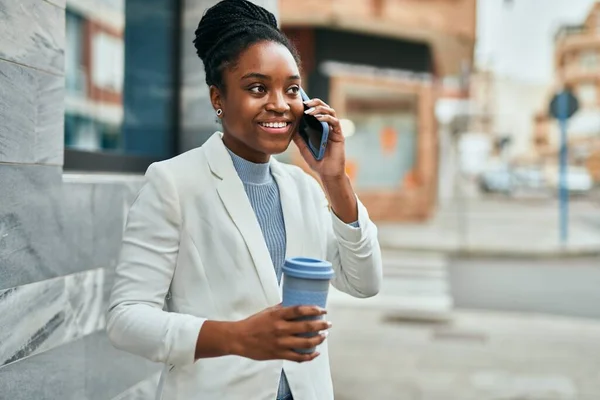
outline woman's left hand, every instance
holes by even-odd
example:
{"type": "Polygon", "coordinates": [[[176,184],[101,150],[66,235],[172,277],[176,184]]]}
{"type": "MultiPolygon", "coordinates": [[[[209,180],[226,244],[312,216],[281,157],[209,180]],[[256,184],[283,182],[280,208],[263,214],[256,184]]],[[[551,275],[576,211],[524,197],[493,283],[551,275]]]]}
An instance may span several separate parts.
{"type": "Polygon", "coordinates": [[[319,121],[327,123],[330,126],[327,146],[323,160],[316,160],[306,144],[297,132],[294,136],[293,139],[302,156],[312,170],[318,174],[322,181],[333,180],[339,179],[345,177],[345,140],[339,120],[336,115],[336,111],[320,99],[312,99],[304,103],[310,107],[305,113],[315,116],[319,121]]]}
{"type": "Polygon", "coordinates": [[[358,211],[357,200],[350,182],[345,170],[345,140],[340,123],[334,110],[320,99],[313,99],[305,103],[310,107],[305,113],[313,115],[320,121],[328,123],[330,127],[327,146],[324,157],[321,161],[316,160],[299,134],[295,133],[294,140],[302,156],[309,166],[318,174],[328,198],[332,209],[339,219],[346,223],[358,221],[358,211]]]}

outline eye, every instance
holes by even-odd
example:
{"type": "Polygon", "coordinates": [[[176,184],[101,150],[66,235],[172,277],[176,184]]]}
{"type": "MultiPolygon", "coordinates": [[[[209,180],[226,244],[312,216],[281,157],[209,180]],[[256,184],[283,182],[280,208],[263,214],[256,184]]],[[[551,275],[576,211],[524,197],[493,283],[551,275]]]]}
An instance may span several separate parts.
{"type": "Polygon", "coordinates": [[[299,93],[299,86],[293,86],[289,88],[287,92],[290,94],[294,94],[294,95],[299,93]]]}
{"type": "Polygon", "coordinates": [[[261,94],[266,92],[266,90],[264,86],[260,85],[255,85],[257,86],[250,87],[249,89],[251,93],[257,94],[261,94]]]}

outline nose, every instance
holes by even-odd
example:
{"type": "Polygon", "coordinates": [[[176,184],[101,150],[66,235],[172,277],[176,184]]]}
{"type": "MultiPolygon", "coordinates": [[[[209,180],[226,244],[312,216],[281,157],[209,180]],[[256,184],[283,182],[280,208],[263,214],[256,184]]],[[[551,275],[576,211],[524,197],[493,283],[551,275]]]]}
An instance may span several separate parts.
{"type": "Polygon", "coordinates": [[[279,93],[278,91],[273,91],[270,95],[269,100],[266,106],[266,110],[280,114],[282,114],[290,110],[290,106],[286,98],[283,93],[279,93]]]}

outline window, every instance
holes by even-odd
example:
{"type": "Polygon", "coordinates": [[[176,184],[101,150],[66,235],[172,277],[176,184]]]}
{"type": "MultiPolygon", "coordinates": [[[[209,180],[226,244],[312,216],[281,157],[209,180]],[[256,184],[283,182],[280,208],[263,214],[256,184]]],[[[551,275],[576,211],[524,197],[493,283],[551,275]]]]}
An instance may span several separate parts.
{"type": "Polygon", "coordinates": [[[583,83],[578,86],[577,95],[578,93],[578,100],[584,105],[593,105],[597,104],[597,86],[593,83],[583,83]]]}
{"type": "Polygon", "coordinates": [[[72,95],[77,95],[84,96],[85,92],[86,82],[85,72],[83,64],[82,42],[83,32],[83,19],[69,10],[66,11],[66,40],[69,45],[66,49],[65,54],[66,86],[67,96],[72,95]]]}
{"type": "Polygon", "coordinates": [[[178,53],[180,0],[68,0],[66,16],[66,87],[65,110],[65,169],[78,170],[102,170],[142,172],[151,162],[173,156],[176,152],[178,101],[178,53]]]}
{"type": "Polygon", "coordinates": [[[402,186],[404,182],[411,179],[416,162],[418,128],[417,124],[418,112],[418,101],[417,94],[394,92],[376,87],[347,84],[345,88],[345,101],[346,119],[352,122],[354,134],[346,140],[346,151],[357,190],[392,190],[402,186]]]}
{"type": "Polygon", "coordinates": [[[587,70],[596,70],[599,66],[599,59],[597,51],[585,51],[580,54],[580,65],[582,69],[587,70]]]}
{"type": "Polygon", "coordinates": [[[114,36],[101,32],[94,36],[92,42],[92,68],[91,68],[93,84],[100,89],[122,94],[123,89],[124,73],[124,51],[123,40],[114,36]]]}

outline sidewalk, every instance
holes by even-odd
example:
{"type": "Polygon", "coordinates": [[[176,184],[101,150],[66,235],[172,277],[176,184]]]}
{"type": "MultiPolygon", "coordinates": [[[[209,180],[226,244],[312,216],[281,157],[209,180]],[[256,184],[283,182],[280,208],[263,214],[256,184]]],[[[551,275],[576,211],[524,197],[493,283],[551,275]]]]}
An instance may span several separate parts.
{"type": "Polygon", "coordinates": [[[573,200],[570,205],[569,228],[569,242],[564,246],[559,242],[558,202],[554,199],[526,200],[494,199],[468,199],[462,204],[457,204],[439,209],[433,219],[424,223],[388,224],[384,223],[378,224],[381,247],[388,249],[433,252],[440,252],[451,255],[472,256],[546,257],[600,255],[600,203],[589,200],[573,200]]]}
{"type": "Polygon", "coordinates": [[[327,303],[333,306],[350,307],[359,310],[385,311],[397,318],[424,321],[447,321],[452,318],[453,302],[449,279],[448,262],[446,255],[429,252],[383,251],[383,279],[379,294],[370,298],[356,298],[335,289],[331,286],[327,303]]]}
{"type": "Polygon", "coordinates": [[[385,311],[369,310],[343,306],[331,306],[328,315],[333,324],[328,340],[336,399],[343,400],[377,399],[382,400],[594,400],[600,399],[600,382],[598,372],[600,321],[535,314],[460,310],[455,310],[450,323],[424,323],[390,319],[385,311]]]}

